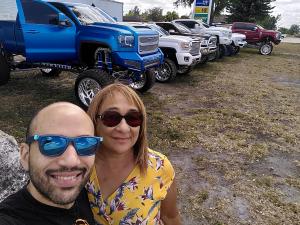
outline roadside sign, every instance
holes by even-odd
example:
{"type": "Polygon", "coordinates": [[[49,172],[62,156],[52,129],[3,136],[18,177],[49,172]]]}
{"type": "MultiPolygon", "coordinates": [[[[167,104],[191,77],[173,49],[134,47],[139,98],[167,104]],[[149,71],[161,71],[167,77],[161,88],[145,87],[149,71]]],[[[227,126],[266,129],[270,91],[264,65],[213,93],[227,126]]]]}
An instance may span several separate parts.
{"type": "Polygon", "coordinates": [[[209,23],[210,15],[212,4],[212,0],[196,0],[194,1],[193,14],[193,18],[201,20],[206,23],[209,23]]]}

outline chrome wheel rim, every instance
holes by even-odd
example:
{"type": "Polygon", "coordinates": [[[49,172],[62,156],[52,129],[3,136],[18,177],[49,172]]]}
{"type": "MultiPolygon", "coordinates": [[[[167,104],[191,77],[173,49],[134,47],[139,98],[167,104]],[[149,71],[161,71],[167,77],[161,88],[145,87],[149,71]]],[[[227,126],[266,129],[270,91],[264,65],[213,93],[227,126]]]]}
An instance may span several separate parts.
{"type": "Polygon", "coordinates": [[[171,78],[170,77],[172,72],[171,68],[168,63],[163,63],[163,65],[161,65],[161,66],[155,74],[156,75],[156,79],[159,81],[166,81],[171,78]]]}
{"type": "Polygon", "coordinates": [[[146,76],[143,72],[143,74],[141,74],[140,80],[132,83],[128,86],[132,87],[134,89],[138,90],[144,87],[146,83],[146,76]]]}
{"type": "Polygon", "coordinates": [[[101,88],[100,84],[95,80],[90,78],[84,78],[79,82],[78,89],[78,95],[80,100],[85,106],[89,106],[94,97],[101,88]]]}
{"type": "Polygon", "coordinates": [[[49,73],[53,70],[52,69],[48,68],[43,68],[45,69],[40,69],[45,73],[49,73]]]}
{"type": "Polygon", "coordinates": [[[262,54],[265,55],[269,54],[271,51],[271,46],[269,45],[263,45],[261,49],[262,54]]]}

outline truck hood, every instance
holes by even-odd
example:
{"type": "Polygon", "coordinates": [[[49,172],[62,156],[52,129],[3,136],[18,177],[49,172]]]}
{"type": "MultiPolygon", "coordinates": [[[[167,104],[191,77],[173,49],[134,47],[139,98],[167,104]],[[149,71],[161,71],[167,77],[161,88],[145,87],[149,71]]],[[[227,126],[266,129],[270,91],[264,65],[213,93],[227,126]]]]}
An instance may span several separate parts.
{"type": "Polygon", "coordinates": [[[221,27],[215,27],[214,26],[207,28],[208,30],[213,31],[227,32],[231,32],[231,30],[227,28],[221,27]]]}
{"type": "Polygon", "coordinates": [[[192,41],[198,38],[192,38],[187,36],[173,35],[169,35],[167,36],[162,36],[158,39],[161,41],[173,42],[178,43],[192,41]]]}
{"type": "Polygon", "coordinates": [[[235,38],[233,37],[238,38],[246,38],[246,35],[238,33],[232,33],[232,37],[235,38]]]}
{"type": "Polygon", "coordinates": [[[137,29],[131,26],[121,24],[117,23],[95,23],[90,26],[93,26],[98,27],[104,29],[109,29],[117,31],[123,34],[129,34],[134,35],[134,33],[138,35],[156,35],[158,34],[150,29],[137,29]]]}
{"type": "Polygon", "coordinates": [[[260,31],[268,33],[274,33],[275,34],[279,32],[272,30],[263,29],[260,31]]]}

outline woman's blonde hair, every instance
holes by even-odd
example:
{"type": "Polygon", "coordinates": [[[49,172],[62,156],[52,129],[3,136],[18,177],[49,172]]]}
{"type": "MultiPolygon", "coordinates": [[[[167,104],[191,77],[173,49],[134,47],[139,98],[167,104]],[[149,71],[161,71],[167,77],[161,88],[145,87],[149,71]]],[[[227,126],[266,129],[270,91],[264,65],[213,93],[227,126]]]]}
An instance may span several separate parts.
{"type": "Polygon", "coordinates": [[[87,113],[91,118],[94,124],[95,128],[95,133],[97,136],[96,126],[97,128],[97,116],[102,105],[105,99],[108,98],[113,97],[114,93],[119,93],[123,95],[128,101],[136,105],[140,113],[142,113],[143,119],[142,125],[140,127],[139,135],[137,141],[134,146],[134,151],[135,161],[139,166],[142,173],[143,174],[146,172],[148,160],[148,149],[147,132],[147,128],[146,124],[147,120],[145,107],[141,99],[134,90],[127,86],[119,83],[115,83],[105,87],[95,95],[88,109],[87,113]]]}

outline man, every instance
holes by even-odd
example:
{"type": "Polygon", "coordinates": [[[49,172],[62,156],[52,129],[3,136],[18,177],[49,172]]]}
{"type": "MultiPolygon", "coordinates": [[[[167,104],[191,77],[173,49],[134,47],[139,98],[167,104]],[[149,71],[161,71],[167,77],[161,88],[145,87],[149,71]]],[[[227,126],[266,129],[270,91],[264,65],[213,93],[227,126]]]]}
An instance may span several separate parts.
{"type": "Polygon", "coordinates": [[[23,168],[28,171],[30,180],[26,186],[0,203],[0,225],[93,225],[94,221],[85,190],[83,188],[89,178],[90,172],[94,162],[94,155],[99,144],[102,140],[98,137],[94,137],[94,127],[92,122],[85,112],[77,106],[70,103],[62,102],[58,102],[50,105],[38,112],[31,121],[27,131],[26,143],[22,143],[20,147],[20,158],[23,168]]]}

